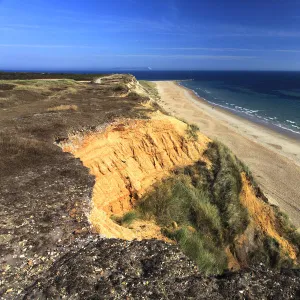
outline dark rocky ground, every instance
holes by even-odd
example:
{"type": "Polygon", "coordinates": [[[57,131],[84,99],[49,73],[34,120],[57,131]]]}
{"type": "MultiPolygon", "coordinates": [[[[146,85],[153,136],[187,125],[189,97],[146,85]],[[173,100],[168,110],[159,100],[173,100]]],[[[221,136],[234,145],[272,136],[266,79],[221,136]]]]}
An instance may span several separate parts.
{"type": "Polygon", "coordinates": [[[194,265],[175,247],[158,241],[128,242],[116,240],[99,240],[90,230],[87,218],[94,180],[80,162],[67,153],[63,153],[54,141],[67,138],[69,132],[91,130],[100,125],[104,125],[119,117],[136,118],[145,118],[145,113],[151,109],[140,105],[145,99],[133,94],[123,97],[127,90],[123,84],[132,79],[126,75],[114,80],[100,85],[67,81],[53,82],[24,81],[0,81],[0,197],[1,224],[0,231],[0,299],[7,299],[33,299],[80,299],[124,299],[128,298],[177,299],[184,298],[235,299],[298,299],[300,286],[299,277],[291,271],[286,274],[261,268],[226,275],[219,277],[204,277],[198,274],[194,265]],[[50,111],[47,109],[61,105],[76,105],[78,109],[50,111]]]}
{"type": "Polygon", "coordinates": [[[119,117],[144,117],[146,111],[140,104],[144,99],[130,95],[126,97],[120,97],[127,91],[124,85],[130,78],[123,76],[117,80],[100,85],[70,81],[0,81],[0,206],[1,216],[0,239],[0,297],[14,299],[22,297],[24,287],[30,284],[61,255],[67,251],[77,238],[86,236],[90,230],[87,218],[94,183],[94,179],[78,159],[74,159],[70,154],[62,152],[60,148],[54,144],[56,140],[67,138],[67,135],[75,130],[93,130],[96,126],[106,124],[119,117]],[[78,110],[48,111],[48,109],[61,105],[77,105],[78,110]]]}
{"type": "Polygon", "coordinates": [[[56,262],[40,279],[27,289],[24,299],[168,299],[270,299],[300,299],[300,271],[293,270],[277,271],[266,269],[263,265],[235,273],[229,273],[216,277],[205,277],[197,272],[197,267],[175,246],[167,244],[161,241],[154,240],[129,242],[115,239],[97,239],[88,241],[72,250],[56,262]]]}

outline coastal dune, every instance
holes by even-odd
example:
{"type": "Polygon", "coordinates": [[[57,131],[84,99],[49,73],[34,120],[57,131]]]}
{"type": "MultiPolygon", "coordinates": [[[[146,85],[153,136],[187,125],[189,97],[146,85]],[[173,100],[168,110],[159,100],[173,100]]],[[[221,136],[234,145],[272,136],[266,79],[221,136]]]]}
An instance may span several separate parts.
{"type": "Polygon", "coordinates": [[[264,127],[232,114],[218,107],[213,107],[203,100],[199,98],[191,91],[171,81],[156,81],[157,88],[161,97],[160,104],[166,111],[189,122],[197,124],[199,126],[202,133],[227,145],[233,152],[237,156],[248,165],[258,183],[272,204],[278,205],[282,210],[286,212],[295,226],[300,230],[300,142],[264,127]]]}

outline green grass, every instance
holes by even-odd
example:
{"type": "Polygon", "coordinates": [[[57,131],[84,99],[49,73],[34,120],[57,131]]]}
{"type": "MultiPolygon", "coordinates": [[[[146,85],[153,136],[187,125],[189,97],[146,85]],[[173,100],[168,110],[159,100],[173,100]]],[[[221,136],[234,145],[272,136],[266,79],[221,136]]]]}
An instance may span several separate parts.
{"type": "Polygon", "coordinates": [[[154,82],[146,81],[142,80],[138,82],[144,87],[144,88],[150,96],[151,97],[155,99],[153,100],[160,100],[160,96],[157,90],[156,85],[154,82]]]}
{"type": "Polygon", "coordinates": [[[222,220],[225,236],[225,240],[229,242],[233,241],[234,237],[243,232],[247,228],[249,221],[247,210],[240,202],[239,197],[242,187],[242,183],[240,174],[242,166],[237,159],[228,148],[221,144],[216,142],[210,144],[206,152],[206,154],[212,163],[212,171],[214,175],[214,179],[212,185],[213,201],[219,208],[222,215],[222,220]]]}
{"type": "Polygon", "coordinates": [[[297,230],[297,229],[290,221],[288,216],[284,213],[280,211],[278,207],[273,207],[273,209],[275,213],[276,219],[278,223],[278,228],[283,234],[287,239],[287,240],[293,244],[297,247],[298,253],[300,253],[300,234],[297,230]]]}
{"type": "MultiPolygon", "coordinates": [[[[240,195],[242,188],[241,172],[244,172],[256,191],[257,196],[264,200],[266,199],[255,182],[249,169],[237,159],[229,149],[220,143],[211,142],[205,153],[213,165],[208,169],[205,163],[200,161],[191,166],[174,170],[174,175],[164,180],[155,186],[152,192],[141,199],[136,208],[139,212],[142,218],[153,219],[163,228],[162,232],[170,238],[175,240],[184,252],[198,264],[200,270],[208,274],[215,273],[221,273],[227,266],[225,248],[229,246],[234,255],[236,248],[236,238],[245,232],[249,224],[249,217],[247,209],[240,203],[240,195]]],[[[259,231],[254,229],[254,243],[249,245],[251,249],[247,255],[247,260],[250,264],[262,262],[273,268],[292,266],[292,262],[286,253],[283,253],[277,241],[259,231]]],[[[288,220],[287,216],[280,212],[278,208],[273,207],[277,222],[277,231],[298,248],[300,254],[300,235],[288,220]]]]}
{"type": "Polygon", "coordinates": [[[197,125],[193,124],[187,124],[187,126],[186,133],[189,139],[196,141],[198,140],[198,136],[199,128],[197,125]]]}
{"type": "MultiPolygon", "coordinates": [[[[175,170],[173,176],[156,185],[153,192],[145,196],[139,203],[137,208],[140,212],[142,217],[150,219],[155,218],[156,222],[160,225],[167,236],[176,240],[184,252],[194,260],[202,271],[208,273],[221,273],[226,267],[225,247],[231,244],[239,234],[243,233],[248,226],[249,220],[247,211],[240,202],[239,197],[242,187],[240,171],[241,165],[234,155],[224,145],[217,143],[211,143],[205,153],[212,163],[212,169],[208,169],[205,163],[199,162],[191,166],[175,170]],[[174,232],[174,222],[179,226],[174,232]]],[[[191,127],[194,132],[199,129],[191,127]]]]}
{"type": "Polygon", "coordinates": [[[127,96],[129,99],[133,100],[137,100],[141,99],[141,95],[137,94],[139,93],[133,92],[129,92],[127,96]]]}
{"type": "Polygon", "coordinates": [[[209,196],[205,191],[201,189],[201,183],[198,187],[193,186],[190,175],[180,174],[166,180],[160,185],[155,187],[155,191],[143,199],[138,208],[141,213],[142,217],[150,219],[154,217],[157,223],[164,228],[164,233],[170,238],[176,240],[184,252],[198,264],[200,269],[207,273],[221,273],[226,266],[226,258],[223,246],[223,242],[222,223],[218,207],[211,202],[209,196]],[[179,225],[179,230],[174,231],[174,222],[179,225]],[[192,229],[191,233],[188,228],[192,229]]]}
{"type": "Polygon", "coordinates": [[[128,89],[126,85],[124,84],[116,84],[111,87],[111,88],[114,92],[118,92],[127,93],[128,91],[128,89]]]}
{"type": "Polygon", "coordinates": [[[222,249],[215,247],[215,244],[208,238],[200,232],[191,232],[189,228],[184,226],[178,230],[172,233],[166,234],[171,238],[177,241],[178,244],[186,255],[196,262],[200,269],[207,274],[217,274],[223,272],[227,265],[227,259],[225,253],[222,249]]]}
{"type": "Polygon", "coordinates": [[[122,226],[128,226],[132,224],[135,220],[139,218],[138,213],[134,211],[129,211],[131,212],[126,213],[121,217],[116,216],[112,215],[111,218],[111,219],[117,223],[122,226]]]}

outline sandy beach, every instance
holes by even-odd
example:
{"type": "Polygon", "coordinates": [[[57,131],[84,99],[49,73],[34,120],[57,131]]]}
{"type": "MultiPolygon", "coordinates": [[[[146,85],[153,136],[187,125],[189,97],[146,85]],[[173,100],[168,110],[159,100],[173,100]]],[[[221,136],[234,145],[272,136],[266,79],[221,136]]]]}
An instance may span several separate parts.
{"type": "Polygon", "coordinates": [[[260,185],[271,203],[278,205],[283,211],[287,213],[294,224],[300,231],[300,142],[284,135],[235,115],[218,107],[213,107],[203,100],[199,98],[191,91],[180,86],[174,82],[170,81],[156,81],[157,87],[161,98],[160,105],[168,112],[177,117],[182,118],[189,122],[197,124],[202,132],[211,138],[218,140],[226,145],[245,163],[249,166],[256,180],[260,185]]]}

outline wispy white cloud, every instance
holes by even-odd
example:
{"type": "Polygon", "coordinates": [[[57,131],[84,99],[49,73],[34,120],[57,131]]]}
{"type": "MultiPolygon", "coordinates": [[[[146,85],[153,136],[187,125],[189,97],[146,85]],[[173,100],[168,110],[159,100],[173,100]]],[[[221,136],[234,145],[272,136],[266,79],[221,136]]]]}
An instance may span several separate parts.
{"type": "Polygon", "coordinates": [[[0,25],[0,30],[3,31],[23,31],[40,29],[41,27],[39,25],[21,24],[9,24],[7,25],[0,25]]]}
{"type": "MultiPolygon", "coordinates": [[[[155,47],[153,48],[144,48],[150,50],[172,51],[170,50],[191,51],[200,51],[233,52],[271,52],[294,53],[300,53],[300,49],[262,49],[240,48],[221,48],[199,47],[155,47]]],[[[194,55],[176,54],[167,55],[163,54],[105,54],[101,55],[101,54],[97,56],[105,56],[140,57],[155,57],[184,58],[215,58],[224,59],[228,58],[232,59],[237,58],[253,58],[254,56],[228,55],[204,55],[198,54],[194,55]]],[[[89,45],[84,45],[52,44],[0,44],[0,48],[63,48],[86,49],[93,49],[97,50],[102,49],[108,49],[108,47],[89,45]]]]}
{"type": "Polygon", "coordinates": [[[280,52],[295,53],[300,53],[300,50],[292,49],[277,49],[273,51],[280,52]]]}
{"type": "Polygon", "coordinates": [[[153,50],[163,50],[168,51],[173,50],[192,51],[200,50],[207,51],[227,52],[237,52],[241,51],[256,52],[283,52],[296,53],[300,53],[300,49],[265,49],[245,48],[220,48],[202,47],[158,47],[154,48],[148,48],[146,49],[153,50]]]}
{"type": "Polygon", "coordinates": [[[40,28],[40,26],[38,25],[22,24],[9,24],[7,25],[6,26],[6,27],[13,28],[20,28],[29,29],[33,29],[40,28]]]}
{"type": "Polygon", "coordinates": [[[150,20],[139,18],[122,18],[114,16],[106,16],[100,19],[98,18],[91,18],[81,19],[67,15],[62,18],[49,20],[46,26],[44,22],[42,25],[28,24],[0,24],[0,30],[5,31],[18,31],[37,30],[50,31],[57,30],[67,32],[87,32],[110,33],[150,33],[168,35],[181,35],[189,33],[189,27],[181,26],[166,19],[158,20],[150,20]]]}
{"type": "MultiPolygon", "coordinates": [[[[235,24],[229,24],[213,23],[210,25],[195,24],[187,22],[181,23],[180,19],[169,17],[150,19],[139,17],[128,18],[117,15],[102,15],[100,19],[97,14],[86,14],[83,12],[64,10],[56,10],[53,17],[48,17],[41,19],[34,19],[38,24],[31,24],[30,18],[19,22],[25,22],[21,24],[16,23],[8,25],[0,21],[0,30],[13,30],[17,31],[34,30],[58,30],[67,32],[84,31],[103,33],[152,33],[156,35],[162,35],[189,38],[205,37],[218,38],[222,37],[241,38],[261,37],[276,38],[300,38],[300,30],[290,30],[263,28],[253,26],[249,27],[245,26],[238,26],[235,24]]],[[[175,0],[168,0],[163,4],[171,14],[176,14],[180,12],[175,0]]]]}
{"type": "Polygon", "coordinates": [[[254,56],[248,56],[228,55],[171,55],[151,54],[115,54],[109,55],[105,54],[105,55],[100,54],[95,56],[100,57],[133,57],[138,58],[138,57],[151,58],[155,58],[176,59],[205,59],[226,60],[237,60],[250,59],[257,58],[254,56]]]}
{"type": "Polygon", "coordinates": [[[219,48],[201,47],[164,47],[158,47],[154,48],[147,48],[150,50],[186,50],[190,51],[189,50],[193,51],[196,50],[200,50],[217,51],[225,52],[228,51],[232,52],[239,51],[252,51],[252,49],[244,48],[219,48]]]}
{"type": "Polygon", "coordinates": [[[221,33],[219,29],[215,31],[211,34],[218,37],[261,37],[280,38],[289,38],[300,37],[300,31],[294,30],[272,30],[264,28],[246,27],[242,27],[238,28],[231,27],[233,28],[228,28],[222,32],[221,33]]]}
{"type": "Polygon", "coordinates": [[[80,48],[87,49],[107,49],[104,47],[100,47],[84,45],[70,45],[52,44],[0,44],[0,49],[1,47],[22,48],[80,48]]]}

